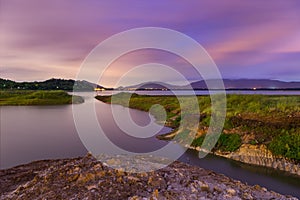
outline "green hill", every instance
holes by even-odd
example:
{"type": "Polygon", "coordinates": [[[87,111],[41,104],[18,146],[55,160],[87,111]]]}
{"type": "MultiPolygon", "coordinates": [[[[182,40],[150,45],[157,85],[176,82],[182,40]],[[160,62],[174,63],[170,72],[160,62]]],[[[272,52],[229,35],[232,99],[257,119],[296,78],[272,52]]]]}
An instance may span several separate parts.
{"type": "Polygon", "coordinates": [[[0,90],[56,90],[73,91],[74,88],[79,91],[93,91],[95,87],[99,88],[103,88],[103,87],[93,83],[91,83],[87,81],[76,81],[71,79],[67,80],[63,79],[57,79],[53,78],[45,81],[39,81],[41,82],[36,81],[32,82],[16,82],[11,80],[3,79],[0,78],[0,90]]]}

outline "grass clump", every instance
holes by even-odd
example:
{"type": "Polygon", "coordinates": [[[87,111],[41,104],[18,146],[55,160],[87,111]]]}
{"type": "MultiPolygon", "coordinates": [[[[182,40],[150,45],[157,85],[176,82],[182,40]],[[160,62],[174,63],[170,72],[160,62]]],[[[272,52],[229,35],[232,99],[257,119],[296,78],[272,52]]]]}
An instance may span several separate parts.
{"type": "Polygon", "coordinates": [[[274,137],[274,138],[267,147],[276,155],[280,156],[284,156],[284,157],[296,160],[300,160],[300,132],[296,133],[297,132],[291,133],[287,131],[283,133],[274,137]]]}
{"type": "Polygon", "coordinates": [[[204,140],[205,136],[206,135],[202,135],[202,136],[197,137],[199,138],[194,139],[192,143],[191,144],[192,147],[201,147],[202,144],[204,140]]]}
{"type": "MultiPolygon", "coordinates": [[[[222,133],[219,138],[216,145],[215,144],[214,150],[219,150],[227,152],[232,152],[236,150],[242,145],[242,141],[240,135],[236,134],[226,134],[222,133]]],[[[193,140],[193,141],[191,144],[191,146],[196,147],[201,147],[201,145],[202,145],[206,135],[203,135],[199,137],[193,140]]]]}
{"type": "Polygon", "coordinates": [[[235,151],[241,146],[242,142],[240,135],[234,133],[232,134],[221,134],[219,139],[217,143],[215,148],[220,150],[223,151],[227,152],[231,152],[235,151]]]}

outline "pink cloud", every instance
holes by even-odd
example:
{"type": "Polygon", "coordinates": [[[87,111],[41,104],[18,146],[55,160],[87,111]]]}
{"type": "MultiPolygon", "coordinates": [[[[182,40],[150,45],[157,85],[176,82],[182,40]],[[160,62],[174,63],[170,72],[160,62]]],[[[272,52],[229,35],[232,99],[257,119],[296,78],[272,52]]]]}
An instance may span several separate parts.
{"type": "MultiPolygon", "coordinates": [[[[221,71],[234,75],[234,70],[243,66],[246,74],[251,73],[249,69],[255,67],[267,78],[269,68],[264,66],[275,64],[277,53],[300,52],[300,28],[298,24],[300,17],[300,6],[298,1],[286,1],[276,0],[271,2],[258,0],[254,1],[241,2],[237,0],[223,1],[201,1],[195,0],[187,2],[177,1],[142,1],[138,0],[126,1],[113,1],[91,0],[83,1],[71,0],[62,1],[54,0],[48,1],[32,0],[22,1],[11,0],[1,1],[0,14],[0,45],[3,50],[0,54],[0,67],[13,68],[17,66],[32,70],[45,71],[45,74],[39,73],[40,79],[54,76],[58,76],[70,78],[75,77],[81,63],[88,53],[99,43],[113,34],[132,28],[147,26],[156,26],[170,28],[185,33],[196,40],[205,47],[216,61],[221,71]],[[229,72],[225,70],[233,70],[229,72]]],[[[135,56],[129,57],[115,68],[116,72],[110,74],[118,73],[135,63],[134,59],[140,59],[141,63],[157,59],[161,62],[170,63],[176,63],[177,58],[154,55],[140,55],[141,59],[135,56]]],[[[34,72],[9,74],[5,71],[0,75],[15,79],[36,79],[34,72]]],[[[281,63],[286,62],[286,71],[293,67],[282,57],[281,63]]],[[[282,71],[278,66],[278,70],[273,69],[273,73],[282,71]]],[[[187,70],[191,78],[193,78],[193,73],[187,70]]],[[[242,69],[237,76],[242,75],[242,69]]]]}

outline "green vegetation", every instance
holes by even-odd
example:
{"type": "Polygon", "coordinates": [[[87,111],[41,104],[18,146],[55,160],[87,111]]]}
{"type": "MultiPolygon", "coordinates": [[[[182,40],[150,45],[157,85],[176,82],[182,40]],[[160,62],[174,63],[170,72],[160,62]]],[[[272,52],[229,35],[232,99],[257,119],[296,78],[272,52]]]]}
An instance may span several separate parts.
{"type": "Polygon", "coordinates": [[[81,103],[84,101],[82,97],[69,95],[67,92],[63,91],[40,91],[18,90],[0,91],[0,106],[7,105],[55,105],[66,104],[77,103],[81,103]]]}
{"type": "MultiPolygon", "coordinates": [[[[241,138],[239,134],[226,134],[222,133],[219,138],[216,145],[215,146],[215,150],[219,149],[219,150],[227,152],[232,152],[236,150],[240,147],[242,143],[241,138]]],[[[191,144],[191,146],[196,147],[201,146],[203,142],[206,135],[202,135],[193,140],[193,141],[191,144]]]]}
{"type": "Polygon", "coordinates": [[[299,130],[297,134],[296,132],[292,133],[288,131],[287,131],[282,134],[275,136],[274,138],[269,145],[269,149],[276,155],[280,155],[285,157],[297,160],[300,160],[300,135],[299,130]]]}
{"type": "Polygon", "coordinates": [[[219,139],[216,145],[216,148],[221,150],[223,151],[227,151],[232,152],[236,150],[240,147],[242,143],[240,135],[239,135],[235,133],[233,134],[221,134],[219,139]]]}
{"type": "MultiPolygon", "coordinates": [[[[248,95],[227,95],[227,113],[223,131],[215,147],[222,151],[235,151],[242,143],[257,144],[264,144],[276,155],[285,157],[300,162],[300,96],[286,96],[248,95]]],[[[150,96],[133,94],[130,99],[129,105],[125,105],[130,94],[126,93],[114,94],[113,103],[118,104],[145,111],[149,111],[152,105],[159,104],[165,108],[167,119],[165,125],[176,129],[180,126],[181,113],[179,101],[184,106],[188,108],[190,107],[191,113],[195,110],[192,105],[189,105],[189,96],[178,99],[174,96],[150,96]]],[[[191,145],[195,147],[201,146],[210,121],[211,111],[211,102],[209,96],[198,96],[198,100],[200,111],[200,116],[199,129],[197,134],[191,145]]],[[[175,138],[181,140],[185,137],[190,136],[189,132],[185,130],[181,130],[175,138]]],[[[97,95],[97,99],[111,104],[111,96],[102,97],[97,95]]]]}
{"type": "Polygon", "coordinates": [[[77,81],[69,79],[70,80],[60,79],[55,79],[53,78],[45,81],[37,82],[38,81],[32,82],[17,82],[0,78],[0,90],[58,90],[73,91],[74,88],[77,91],[93,91],[95,87],[102,88],[102,87],[95,84],[90,83],[86,81],[77,81]]]}

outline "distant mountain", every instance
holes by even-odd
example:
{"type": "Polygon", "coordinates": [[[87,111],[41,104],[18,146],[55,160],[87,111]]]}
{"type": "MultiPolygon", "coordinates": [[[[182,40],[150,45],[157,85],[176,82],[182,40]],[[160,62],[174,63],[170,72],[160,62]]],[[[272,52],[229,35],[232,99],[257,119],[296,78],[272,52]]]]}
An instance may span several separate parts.
{"type": "Polygon", "coordinates": [[[168,90],[168,88],[173,89],[176,87],[176,86],[160,82],[145,82],[147,83],[143,83],[139,84],[126,87],[121,87],[117,89],[130,90],[168,90]]]}
{"type": "MultiPolygon", "coordinates": [[[[17,82],[10,80],[0,78],[0,90],[10,89],[31,90],[60,90],[73,91],[73,87],[79,91],[92,91],[96,88],[99,90],[112,90],[112,88],[106,88],[102,86],[84,80],[80,81],[81,80],[63,79],[57,79],[53,78],[45,81],[23,82],[17,82]]],[[[300,89],[300,82],[287,82],[275,80],[261,79],[224,79],[223,81],[226,89],[277,89],[300,89]]],[[[181,90],[185,90],[191,88],[188,85],[184,86],[179,86],[168,84],[161,82],[148,82],[126,87],[120,87],[116,89],[123,90],[181,90]]],[[[207,88],[206,82],[207,82],[213,86],[216,80],[209,80],[205,81],[200,79],[200,81],[192,82],[191,85],[193,89],[198,90],[206,90],[207,88]]],[[[216,87],[212,87],[212,89],[221,89],[216,87]]]]}
{"type": "MultiPolygon", "coordinates": [[[[287,82],[275,80],[263,79],[224,79],[223,82],[226,90],[227,89],[282,89],[300,89],[300,82],[287,82]]],[[[130,90],[166,90],[170,89],[181,90],[189,89],[190,87],[191,86],[185,85],[187,86],[178,86],[167,84],[160,82],[145,82],[147,83],[143,83],[136,85],[125,87],[119,88],[117,89],[130,90]]],[[[206,90],[207,88],[206,82],[213,88],[211,89],[221,89],[215,84],[217,80],[208,80],[206,81],[202,80],[200,81],[192,82],[191,85],[192,88],[196,90],[206,90]]]]}
{"type": "Polygon", "coordinates": [[[96,88],[105,89],[107,88],[105,88],[96,84],[88,82],[83,80],[83,81],[68,79],[70,80],[61,79],[57,79],[53,78],[45,81],[23,82],[16,82],[11,80],[3,79],[0,78],[0,89],[10,89],[31,90],[60,90],[73,91],[73,89],[75,89],[79,91],[92,91],[96,88]]]}
{"type": "MultiPolygon", "coordinates": [[[[254,89],[252,88],[259,89],[300,89],[300,82],[287,82],[275,80],[261,79],[224,79],[223,81],[226,89],[254,89]]],[[[205,81],[201,80],[202,81],[198,81],[191,83],[191,84],[194,89],[207,89],[207,85],[206,85],[205,81]]],[[[208,80],[207,82],[213,85],[214,84],[214,80],[208,80]]],[[[220,89],[218,88],[213,88],[216,89],[220,89]]]]}

